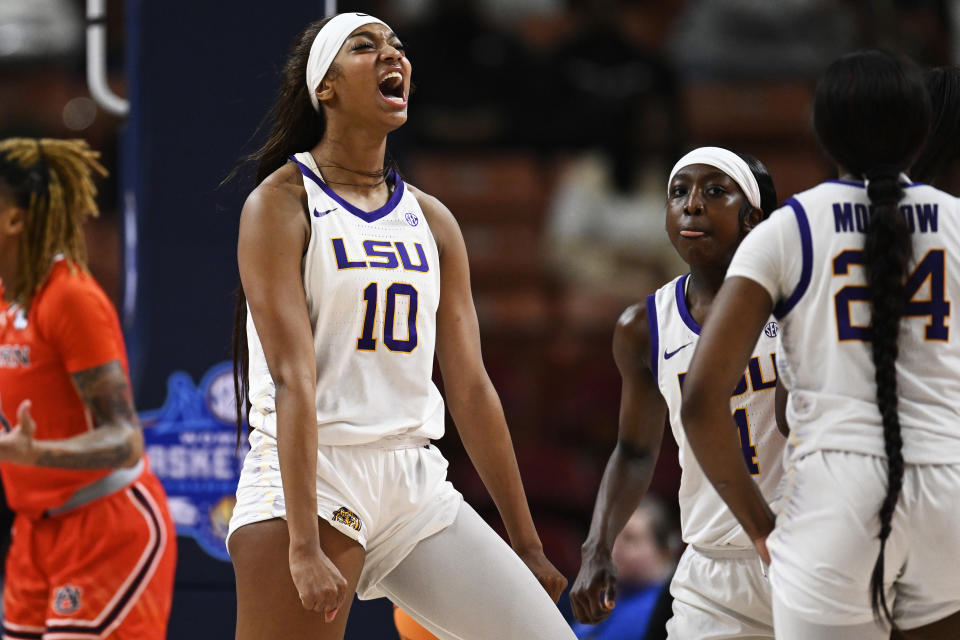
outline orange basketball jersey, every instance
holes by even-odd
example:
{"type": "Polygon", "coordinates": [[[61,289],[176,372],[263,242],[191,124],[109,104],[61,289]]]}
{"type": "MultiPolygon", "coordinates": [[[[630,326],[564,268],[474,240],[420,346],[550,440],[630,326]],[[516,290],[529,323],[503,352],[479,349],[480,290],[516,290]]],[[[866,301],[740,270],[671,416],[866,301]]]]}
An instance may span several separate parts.
{"type": "MultiPolygon", "coordinates": [[[[29,312],[16,304],[8,306],[0,300],[0,405],[7,421],[14,426],[17,422],[16,410],[23,399],[32,400],[31,414],[36,422],[37,440],[68,438],[93,428],[87,411],[72,382],[71,375],[118,359],[127,370],[127,359],[118,317],[112,303],[93,277],[62,259],[58,259],[42,288],[34,297],[29,312]]],[[[8,502],[13,511],[30,516],[60,506],[78,489],[110,473],[111,469],[88,471],[33,467],[2,463],[0,468],[8,502]]]]}

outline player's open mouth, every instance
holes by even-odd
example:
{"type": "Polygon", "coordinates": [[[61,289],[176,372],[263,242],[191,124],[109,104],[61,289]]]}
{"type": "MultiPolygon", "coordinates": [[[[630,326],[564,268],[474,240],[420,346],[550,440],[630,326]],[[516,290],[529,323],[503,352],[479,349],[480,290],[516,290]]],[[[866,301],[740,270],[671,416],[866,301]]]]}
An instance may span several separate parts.
{"type": "Polygon", "coordinates": [[[692,239],[704,237],[706,235],[705,232],[700,231],[688,230],[681,230],[679,233],[681,237],[690,238],[692,239]]]}
{"type": "Polygon", "coordinates": [[[382,78],[378,85],[379,92],[384,99],[392,104],[399,105],[405,105],[406,101],[404,94],[404,83],[402,75],[398,72],[392,71],[382,78]]]}

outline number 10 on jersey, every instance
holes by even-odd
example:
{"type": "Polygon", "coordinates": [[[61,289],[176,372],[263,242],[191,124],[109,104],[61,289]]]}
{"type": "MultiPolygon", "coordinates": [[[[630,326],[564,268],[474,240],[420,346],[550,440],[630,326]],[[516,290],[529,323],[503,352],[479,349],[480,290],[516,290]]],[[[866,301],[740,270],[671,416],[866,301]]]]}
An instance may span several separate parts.
{"type": "MultiPolygon", "coordinates": [[[[412,285],[405,283],[394,283],[385,289],[382,337],[384,345],[392,352],[411,352],[416,348],[418,341],[416,322],[418,306],[418,292],[412,285]],[[408,301],[407,318],[407,339],[397,339],[395,335],[397,300],[401,296],[406,296],[408,301]]],[[[375,282],[366,286],[363,291],[363,299],[365,306],[363,325],[361,334],[357,341],[357,349],[364,351],[375,351],[378,343],[374,337],[375,323],[379,298],[379,284],[375,282]]]]}

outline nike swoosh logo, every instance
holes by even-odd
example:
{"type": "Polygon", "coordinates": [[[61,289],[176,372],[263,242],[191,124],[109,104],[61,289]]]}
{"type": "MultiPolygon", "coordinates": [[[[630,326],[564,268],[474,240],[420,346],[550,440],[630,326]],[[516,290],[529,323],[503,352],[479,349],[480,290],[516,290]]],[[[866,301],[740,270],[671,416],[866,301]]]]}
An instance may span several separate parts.
{"type": "Polygon", "coordinates": [[[694,344],[690,342],[671,352],[664,350],[664,359],[669,359],[676,355],[679,351],[692,344],[694,344]]]}
{"type": "Polygon", "coordinates": [[[316,217],[322,217],[337,209],[337,207],[335,207],[322,212],[318,212],[315,208],[312,214],[316,217]]]}

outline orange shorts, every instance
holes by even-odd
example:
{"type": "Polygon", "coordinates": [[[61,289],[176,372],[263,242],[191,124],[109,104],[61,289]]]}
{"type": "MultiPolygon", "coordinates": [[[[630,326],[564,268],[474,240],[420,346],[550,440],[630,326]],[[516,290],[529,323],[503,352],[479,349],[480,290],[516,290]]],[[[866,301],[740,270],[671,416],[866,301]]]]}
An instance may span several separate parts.
{"type": "Polygon", "coordinates": [[[164,640],[171,606],[176,556],[176,538],[163,489],[158,479],[147,471],[128,487],[73,510],[51,517],[32,519],[18,515],[14,522],[11,548],[7,559],[4,592],[3,640],[133,639],[144,640],[164,640]]]}

